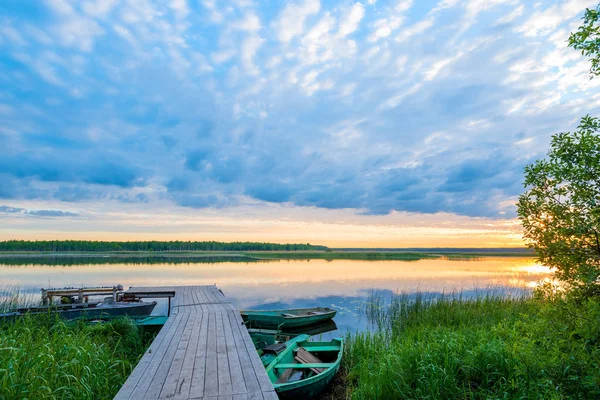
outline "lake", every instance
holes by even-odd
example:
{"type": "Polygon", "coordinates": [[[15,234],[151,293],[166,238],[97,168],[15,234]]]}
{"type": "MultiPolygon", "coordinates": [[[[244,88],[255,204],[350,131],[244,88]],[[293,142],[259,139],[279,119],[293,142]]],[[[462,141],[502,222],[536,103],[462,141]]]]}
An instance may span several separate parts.
{"type": "MultiPolygon", "coordinates": [[[[488,257],[469,260],[427,259],[413,261],[295,260],[251,261],[243,259],[220,262],[216,259],[197,260],[193,262],[162,258],[148,263],[141,259],[135,262],[125,262],[117,257],[93,257],[86,262],[86,257],[70,257],[60,258],[52,257],[46,266],[39,260],[0,258],[0,287],[18,287],[25,292],[38,295],[40,288],[72,286],[111,286],[120,284],[127,288],[131,286],[162,286],[216,284],[238,309],[269,309],[323,306],[339,310],[335,320],[339,332],[331,332],[324,336],[333,336],[340,333],[366,329],[369,323],[359,314],[359,307],[373,291],[414,293],[421,292],[434,294],[461,291],[464,298],[490,292],[521,293],[529,291],[541,281],[551,277],[549,269],[536,263],[533,258],[509,257],[488,257]]],[[[161,300],[153,313],[166,314],[166,303],[161,300]]]]}

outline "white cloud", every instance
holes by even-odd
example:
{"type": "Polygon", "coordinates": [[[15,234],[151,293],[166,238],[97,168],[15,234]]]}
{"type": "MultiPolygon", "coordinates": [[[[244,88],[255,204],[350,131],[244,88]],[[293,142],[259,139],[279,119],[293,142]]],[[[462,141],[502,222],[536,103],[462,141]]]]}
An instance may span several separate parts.
{"type": "Polygon", "coordinates": [[[243,42],[241,48],[240,56],[244,67],[247,73],[252,74],[256,74],[259,72],[253,60],[256,53],[262,45],[264,40],[257,36],[248,36],[243,42]]]}
{"type": "Polygon", "coordinates": [[[414,24],[404,29],[400,32],[396,38],[396,41],[403,42],[415,35],[421,34],[434,25],[434,18],[430,16],[425,19],[414,24]]]}
{"type": "Polygon", "coordinates": [[[497,26],[498,25],[510,23],[523,14],[525,8],[522,4],[517,7],[510,13],[498,19],[495,25],[497,26]]]}
{"type": "Polygon", "coordinates": [[[300,3],[289,3],[284,9],[273,23],[273,28],[278,39],[282,42],[288,42],[297,36],[302,34],[304,31],[305,20],[310,16],[318,13],[320,9],[320,0],[305,0],[300,3]]]}
{"type": "Polygon", "coordinates": [[[47,4],[58,14],[59,18],[52,28],[55,34],[59,37],[62,44],[66,46],[79,48],[80,50],[88,52],[92,50],[95,38],[103,34],[104,31],[95,20],[81,15],[74,10],[69,3],[63,0],[46,0],[47,4]]]}
{"type": "Polygon", "coordinates": [[[99,18],[104,17],[111,11],[113,7],[116,3],[116,0],[97,0],[93,1],[85,1],[82,5],[82,9],[88,16],[93,17],[99,18]]]}
{"type": "Polygon", "coordinates": [[[253,12],[247,12],[243,19],[232,24],[232,28],[235,29],[250,32],[256,32],[261,29],[261,25],[259,17],[253,12]]]}
{"type": "Polygon", "coordinates": [[[560,4],[556,4],[541,11],[535,13],[517,30],[528,36],[545,36],[549,34],[564,21],[573,17],[582,12],[587,8],[593,8],[597,3],[587,0],[569,0],[560,4]]]}
{"type": "Polygon", "coordinates": [[[229,50],[224,50],[217,52],[211,53],[211,57],[214,63],[219,64],[223,63],[231,59],[236,55],[236,51],[232,49],[227,49],[229,50]]]}
{"type": "Polygon", "coordinates": [[[413,4],[413,0],[400,0],[395,7],[395,11],[399,12],[403,12],[406,11],[411,8],[413,4]]]}
{"type": "Polygon", "coordinates": [[[356,31],[360,22],[364,16],[365,12],[364,6],[360,3],[357,2],[352,6],[348,12],[344,15],[339,24],[339,30],[338,32],[341,37],[344,37],[356,31]]]}
{"type": "Polygon", "coordinates": [[[170,0],[168,3],[170,7],[175,13],[177,17],[181,19],[186,17],[189,13],[188,5],[186,0],[170,0]]]}
{"type": "Polygon", "coordinates": [[[368,41],[372,42],[376,42],[381,39],[385,38],[391,35],[392,32],[400,27],[405,17],[397,16],[391,16],[393,17],[379,19],[373,24],[374,30],[368,38],[368,41]]]}
{"type": "Polygon", "coordinates": [[[455,55],[450,57],[444,58],[433,63],[430,68],[427,69],[424,73],[424,79],[428,81],[433,79],[439,74],[443,71],[443,69],[458,59],[462,56],[462,52],[459,52],[455,55]]]}
{"type": "Polygon", "coordinates": [[[14,29],[5,22],[4,26],[0,27],[0,39],[7,39],[13,45],[19,46],[23,46],[27,45],[27,42],[19,32],[14,29]]]}
{"type": "Polygon", "coordinates": [[[224,17],[223,16],[223,15],[217,7],[216,4],[216,0],[204,0],[203,4],[205,8],[209,10],[210,12],[210,20],[214,23],[218,23],[216,24],[223,22],[224,17]]]}

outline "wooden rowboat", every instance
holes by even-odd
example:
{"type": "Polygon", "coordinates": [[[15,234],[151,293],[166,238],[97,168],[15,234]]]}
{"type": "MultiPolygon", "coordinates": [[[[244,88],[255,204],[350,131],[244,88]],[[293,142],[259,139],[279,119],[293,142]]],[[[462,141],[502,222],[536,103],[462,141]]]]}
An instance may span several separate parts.
{"type": "Polygon", "coordinates": [[[301,335],[285,343],[286,348],[277,354],[267,366],[266,371],[280,399],[311,399],[323,391],[332,380],[339,369],[343,352],[343,339],[338,338],[328,342],[308,342],[308,335],[301,335]]]}
{"type": "Polygon", "coordinates": [[[66,304],[21,308],[17,309],[5,314],[0,314],[0,321],[11,321],[26,315],[38,315],[51,313],[68,320],[76,319],[80,318],[85,319],[99,319],[107,317],[134,317],[149,316],[157,303],[155,301],[149,302],[140,302],[128,302],[86,303],[66,304]]]}
{"type": "Polygon", "coordinates": [[[336,315],[336,311],[329,308],[319,307],[313,308],[292,309],[280,310],[245,310],[240,312],[244,321],[251,327],[289,328],[295,328],[307,326],[324,322],[331,319],[336,315]]]}

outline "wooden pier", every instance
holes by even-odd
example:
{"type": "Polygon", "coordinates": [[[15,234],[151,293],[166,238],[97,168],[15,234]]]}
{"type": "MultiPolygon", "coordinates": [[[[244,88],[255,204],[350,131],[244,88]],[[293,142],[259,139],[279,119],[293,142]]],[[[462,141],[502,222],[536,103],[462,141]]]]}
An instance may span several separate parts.
{"type": "Polygon", "coordinates": [[[141,297],[172,297],[169,318],[115,398],[119,400],[130,399],[160,399],[263,400],[278,400],[277,396],[238,312],[215,285],[207,286],[147,287],[132,287],[126,293],[141,297]]]}

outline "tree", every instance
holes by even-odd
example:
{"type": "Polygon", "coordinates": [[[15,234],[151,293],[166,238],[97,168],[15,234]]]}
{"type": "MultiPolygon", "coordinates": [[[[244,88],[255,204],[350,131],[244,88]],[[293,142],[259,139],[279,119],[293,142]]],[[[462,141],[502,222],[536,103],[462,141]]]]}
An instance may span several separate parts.
{"type": "Polygon", "coordinates": [[[555,270],[557,278],[567,283],[572,287],[583,289],[584,292],[595,291],[600,277],[600,120],[586,115],[581,121],[576,131],[556,134],[552,137],[551,148],[546,159],[539,160],[525,168],[525,186],[529,188],[518,200],[518,214],[524,229],[524,237],[528,245],[536,251],[539,261],[555,270]]]}
{"type": "Polygon", "coordinates": [[[577,32],[571,34],[569,38],[569,46],[581,51],[582,54],[590,58],[591,62],[590,75],[595,76],[600,75],[600,27],[599,23],[600,13],[600,4],[594,9],[586,9],[583,19],[583,23],[579,28],[577,32]]]}

